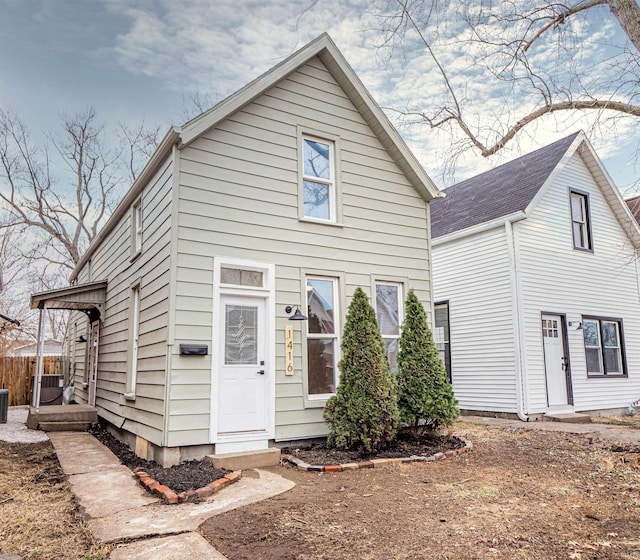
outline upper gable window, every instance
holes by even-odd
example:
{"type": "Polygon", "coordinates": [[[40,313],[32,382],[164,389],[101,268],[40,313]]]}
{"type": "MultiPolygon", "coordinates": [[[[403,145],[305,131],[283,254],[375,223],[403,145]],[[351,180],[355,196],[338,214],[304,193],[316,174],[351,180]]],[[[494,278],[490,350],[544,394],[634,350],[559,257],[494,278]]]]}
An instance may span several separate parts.
{"type": "Polygon", "coordinates": [[[574,248],[580,250],[593,251],[589,207],[589,200],[587,194],[576,191],[571,191],[570,195],[573,243],[574,248]]]}
{"type": "Polygon", "coordinates": [[[141,252],[142,246],[142,202],[141,199],[134,203],[131,209],[131,254],[132,258],[136,257],[141,252]]]}
{"type": "Polygon", "coordinates": [[[304,218],[316,219],[336,223],[335,142],[308,136],[302,136],[302,176],[303,214],[304,218]]]}

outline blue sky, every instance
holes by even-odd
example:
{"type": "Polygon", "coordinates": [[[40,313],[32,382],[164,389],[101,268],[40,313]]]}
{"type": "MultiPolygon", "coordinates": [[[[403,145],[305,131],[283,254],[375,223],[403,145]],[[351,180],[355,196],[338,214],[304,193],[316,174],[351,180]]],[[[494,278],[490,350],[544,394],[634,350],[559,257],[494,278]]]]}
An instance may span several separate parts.
{"type": "MultiPolygon", "coordinates": [[[[0,107],[17,112],[34,132],[55,130],[61,113],[70,113],[94,105],[100,118],[109,124],[146,122],[166,126],[183,121],[184,100],[197,91],[218,100],[228,95],[324,31],[329,33],[381,107],[420,108],[420,98],[443,95],[442,82],[417,38],[407,36],[404,52],[380,49],[382,20],[372,6],[372,0],[267,0],[29,0],[0,0],[0,107]]],[[[579,119],[555,117],[543,120],[523,134],[501,154],[487,161],[471,151],[460,155],[453,175],[449,168],[452,138],[445,132],[435,132],[423,126],[400,127],[400,131],[439,187],[472,175],[562,137],[587,124],[579,119]]],[[[609,172],[624,194],[631,191],[639,170],[633,164],[639,129],[634,123],[617,123],[599,127],[590,139],[609,172]]],[[[480,93],[475,105],[469,103],[466,114],[475,122],[491,122],[503,117],[499,93],[488,88],[486,81],[455,47],[438,52],[461,91],[480,93]]],[[[598,12],[590,19],[591,28],[583,30],[596,40],[608,45],[620,30],[605,12],[598,12]]],[[[582,63],[586,64],[590,55],[587,44],[582,63]]],[[[550,55],[547,63],[558,66],[550,55]]],[[[461,31],[450,27],[452,36],[461,31]]]]}

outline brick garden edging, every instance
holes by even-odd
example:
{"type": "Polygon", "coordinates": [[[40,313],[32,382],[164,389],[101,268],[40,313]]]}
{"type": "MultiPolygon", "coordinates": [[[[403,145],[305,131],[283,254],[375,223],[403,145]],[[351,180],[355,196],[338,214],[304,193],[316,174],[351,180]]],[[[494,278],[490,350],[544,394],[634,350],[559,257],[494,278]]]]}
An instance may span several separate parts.
{"type": "Polygon", "coordinates": [[[168,504],[184,503],[190,500],[202,499],[217,493],[227,486],[241,479],[241,471],[231,472],[201,488],[189,490],[180,493],[176,493],[170,488],[161,484],[150,476],[143,468],[139,467],[134,469],[134,473],[138,478],[140,483],[144,488],[160,497],[168,504]]]}
{"type": "Polygon", "coordinates": [[[430,462],[439,460],[469,452],[473,447],[472,442],[460,436],[454,436],[458,439],[463,442],[465,446],[457,449],[440,452],[428,457],[415,455],[404,458],[389,458],[373,459],[366,461],[355,462],[336,465],[311,465],[298,458],[288,455],[282,455],[282,460],[295,466],[300,470],[312,472],[341,472],[343,471],[378,467],[387,464],[397,464],[417,462],[430,462]]]}

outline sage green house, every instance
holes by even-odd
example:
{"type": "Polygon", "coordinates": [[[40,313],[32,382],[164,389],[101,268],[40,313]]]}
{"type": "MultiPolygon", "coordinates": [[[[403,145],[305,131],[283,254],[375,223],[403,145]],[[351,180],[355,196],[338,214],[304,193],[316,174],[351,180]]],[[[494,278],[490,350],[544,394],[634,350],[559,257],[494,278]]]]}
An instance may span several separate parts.
{"type": "Polygon", "coordinates": [[[322,408],[339,381],[340,337],[351,295],[358,285],[367,291],[377,309],[390,360],[394,364],[404,296],[413,287],[428,311],[432,311],[429,203],[439,192],[328,36],[323,35],[185,126],[172,128],[72,274],[72,288],[85,294],[104,293],[104,302],[87,314],[73,312],[66,347],[73,367],[76,401],[96,405],[98,414],[136,442],[137,451],[166,465],[206,454],[264,449],[272,442],[327,435],[322,408]]]}

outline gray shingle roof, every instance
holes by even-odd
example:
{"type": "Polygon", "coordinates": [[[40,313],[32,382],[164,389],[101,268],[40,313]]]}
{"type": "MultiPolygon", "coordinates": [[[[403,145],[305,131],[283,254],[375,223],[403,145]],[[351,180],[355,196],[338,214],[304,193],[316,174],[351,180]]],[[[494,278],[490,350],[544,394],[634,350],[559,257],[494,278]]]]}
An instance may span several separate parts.
{"type": "Polygon", "coordinates": [[[447,197],[431,201],[431,233],[434,238],[502,217],[525,209],[548,178],[579,133],[579,131],[565,138],[443,190],[447,197]]]}
{"type": "Polygon", "coordinates": [[[640,223],[640,195],[636,195],[625,200],[625,202],[632,213],[636,221],[640,223]]]}

